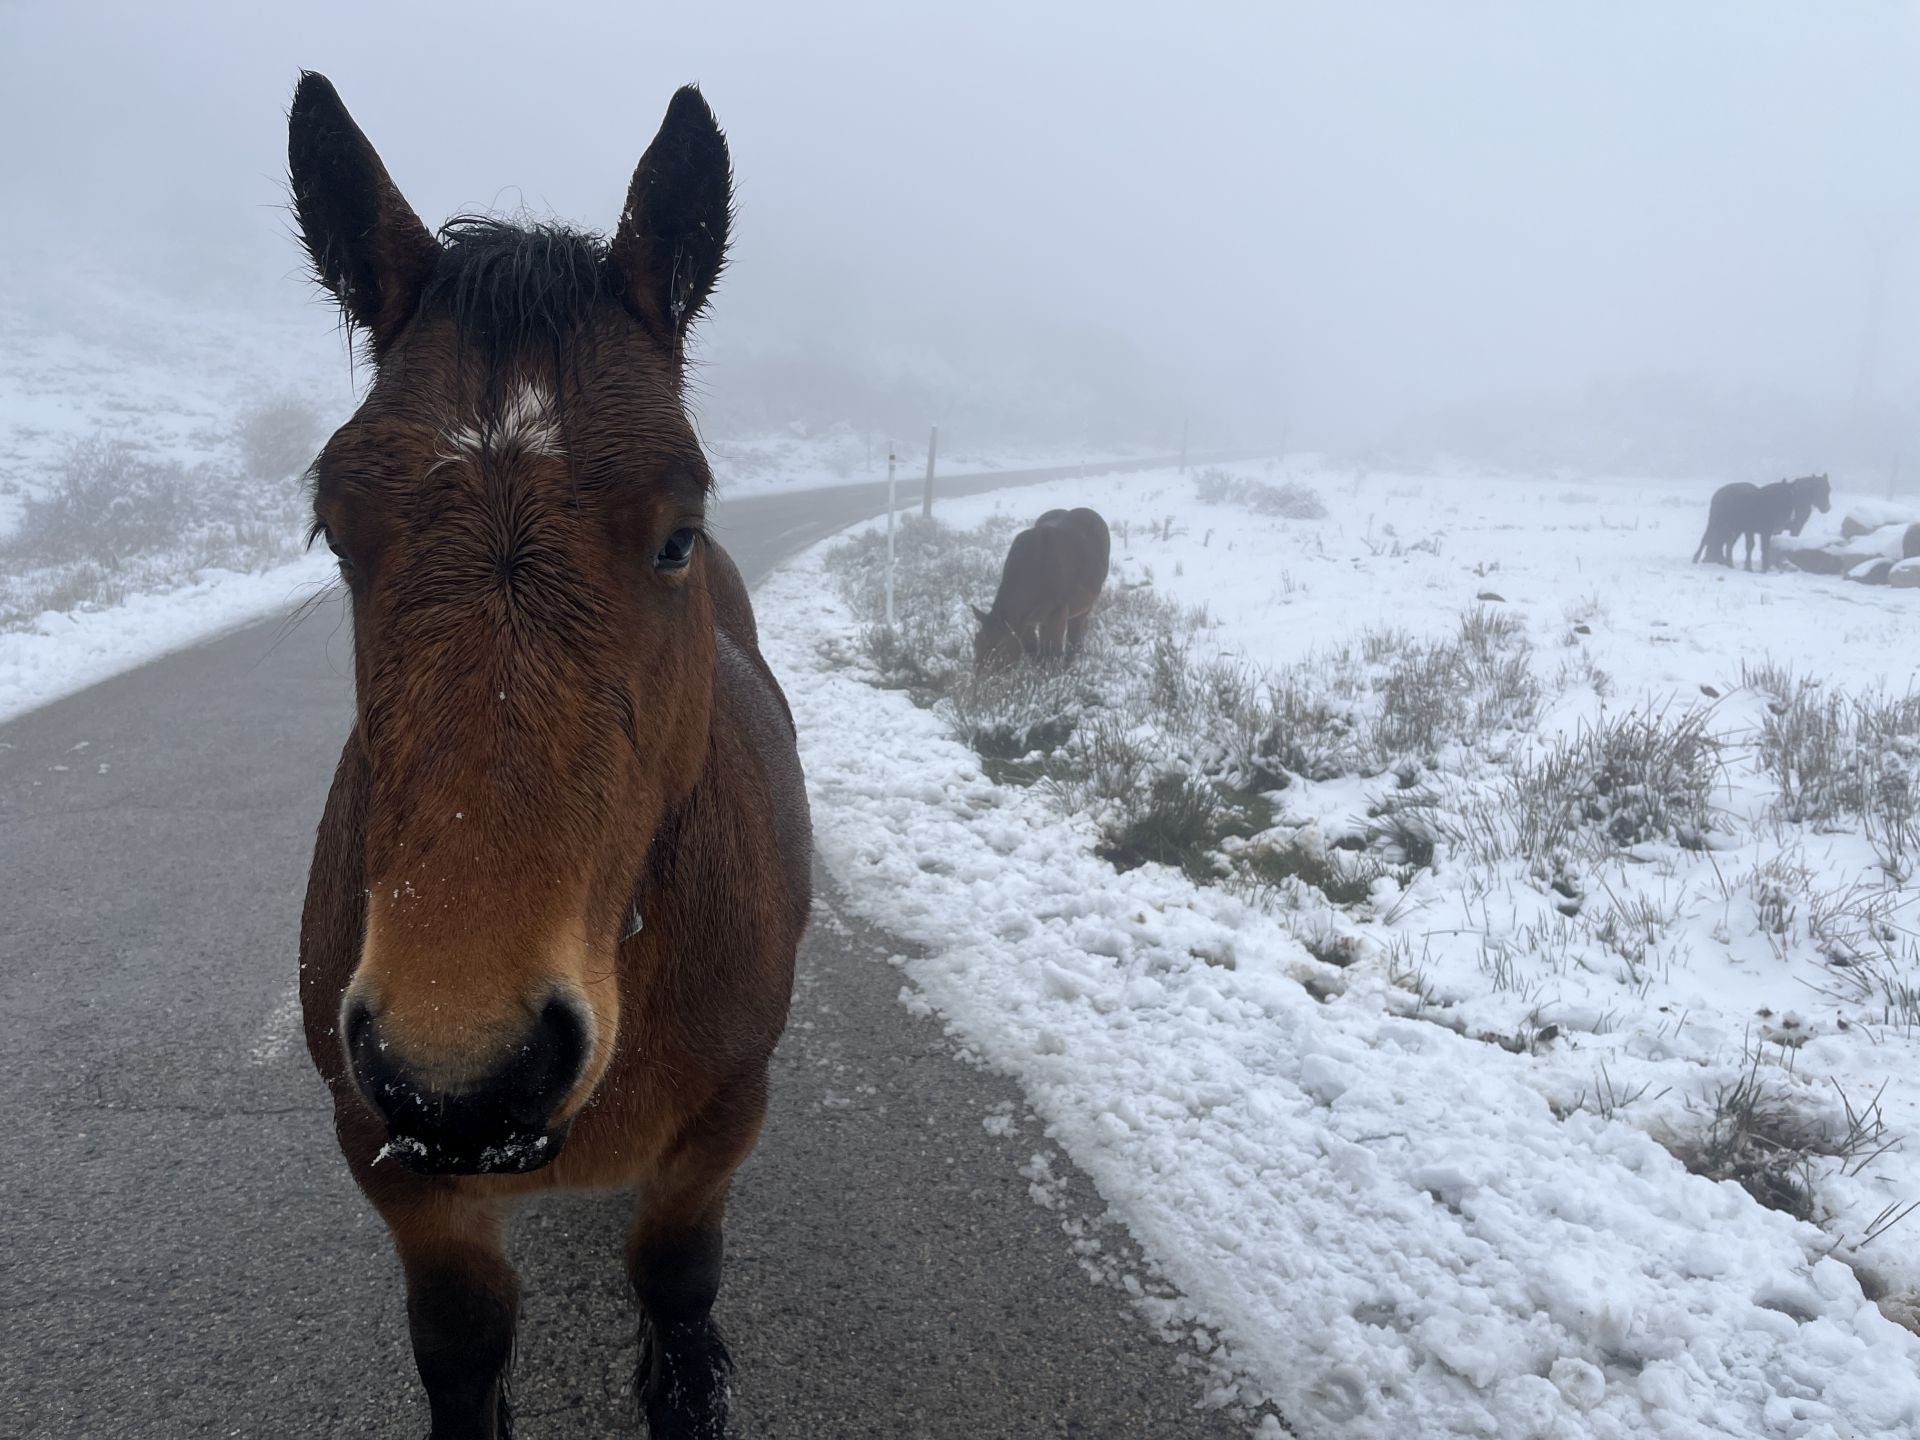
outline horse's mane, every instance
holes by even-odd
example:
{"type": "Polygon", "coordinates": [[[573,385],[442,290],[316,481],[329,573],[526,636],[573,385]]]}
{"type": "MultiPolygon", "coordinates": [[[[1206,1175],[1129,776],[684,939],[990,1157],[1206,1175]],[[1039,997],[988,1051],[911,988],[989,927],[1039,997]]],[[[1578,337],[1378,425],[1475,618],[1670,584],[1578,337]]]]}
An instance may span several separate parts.
{"type": "Polygon", "coordinates": [[[450,219],[440,230],[441,253],[419,300],[420,312],[437,311],[451,318],[460,354],[477,359],[490,388],[504,369],[539,346],[550,350],[556,383],[562,376],[571,342],[583,331],[597,303],[612,293],[605,263],[608,245],[600,236],[553,224],[520,224],[493,217],[466,215],[450,219]]]}

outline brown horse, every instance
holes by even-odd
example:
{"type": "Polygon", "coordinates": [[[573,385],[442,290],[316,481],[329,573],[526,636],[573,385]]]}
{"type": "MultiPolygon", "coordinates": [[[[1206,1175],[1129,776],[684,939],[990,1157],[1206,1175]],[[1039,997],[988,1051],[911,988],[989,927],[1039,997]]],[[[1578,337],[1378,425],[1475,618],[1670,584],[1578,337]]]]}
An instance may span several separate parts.
{"type": "Polygon", "coordinates": [[[709,1318],[720,1278],[723,1209],[732,1174],[756,1142],[810,898],[810,827],[790,713],[762,658],[739,572],[701,528],[712,478],[683,406],[683,343],[723,264],[730,210],[729,152],[708,107],[693,88],[678,91],[635,174],[613,239],[471,219],[428,233],[324,77],[303,75],[290,114],[291,197],[316,274],[367,340],[375,375],[364,402],[315,462],[315,532],[336,552],[351,602],[357,710],[320,824],[302,923],[299,974],[308,1049],[333,1098],[337,1138],[355,1179],[387,1225],[405,1273],[412,1344],[438,1440],[505,1435],[518,1290],[501,1242],[514,1198],[562,1188],[633,1187],[638,1197],[625,1260],[642,1312],[638,1394],[654,1437],[724,1435],[729,1358],[709,1318]]]}
{"type": "Polygon", "coordinates": [[[1025,657],[1055,657],[1077,653],[1083,642],[1091,612],[1109,573],[1110,535],[1104,519],[1091,508],[1049,510],[1012,540],[991,609],[971,608],[979,626],[974,643],[976,676],[1005,672],[1025,657]]]}

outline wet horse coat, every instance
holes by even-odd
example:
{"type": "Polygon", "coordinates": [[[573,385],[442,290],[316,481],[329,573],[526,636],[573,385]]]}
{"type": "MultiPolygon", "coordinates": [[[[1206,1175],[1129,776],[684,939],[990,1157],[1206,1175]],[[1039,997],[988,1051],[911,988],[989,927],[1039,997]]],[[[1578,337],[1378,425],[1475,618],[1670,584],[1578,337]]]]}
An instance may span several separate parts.
{"type": "Polygon", "coordinates": [[[514,1198],[556,1188],[632,1187],[637,1195],[625,1262],[642,1311],[637,1394],[655,1439],[725,1434],[729,1358],[712,1323],[729,1180],[757,1138],[810,902],[810,827],[792,720],[761,654],[740,574],[702,527],[711,477],[683,406],[683,342],[724,261],[731,183],[725,141],[696,91],[681,90],[633,177],[625,212],[611,241],[556,228],[464,220],[428,234],[323,76],[304,75],[291,108],[289,155],[294,204],[316,273],[367,339],[376,372],[365,401],[315,462],[315,533],[338,555],[352,610],[356,711],[319,828],[301,927],[300,986],[309,1054],[332,1094],[337,1138],[355,1179],[386,1223],[406,1276],[408,1325],[437,1440],[492,1440],[506,1433],[518,1285],[501,1242],[514,1198]]]}
{"type": "Polygon", "coordinates": [[[1090,615],[1109,574],[1110,534],[1104,519],[1093,509],[1051,509],[1011,541],[994,602],[988,610],[972,609],[979,626],[975,640],[976,673],[993,673],[1011,667],[1023,657],[1055,657],[1077,652],[1084,640],[1090,615]]]}

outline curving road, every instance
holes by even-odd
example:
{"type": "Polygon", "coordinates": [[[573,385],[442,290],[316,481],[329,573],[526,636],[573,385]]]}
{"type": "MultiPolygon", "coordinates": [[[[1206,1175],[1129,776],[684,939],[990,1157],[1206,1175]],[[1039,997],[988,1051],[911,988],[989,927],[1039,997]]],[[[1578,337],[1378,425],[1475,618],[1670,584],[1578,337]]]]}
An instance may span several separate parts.
{"type": "MultiPolygon", "coordinates": [[[[381,1229],[345,1175],[290,1003],[296,924],[311,839],[350,708],[349,642],[333,605],[291,630],[266,622],[126,674],[0,727],[0,1437],[422,1436],[426,1419],[406,1344],[401,1284],[381,1229]]],[[[1009,1139],[988,1135],[982,1119],[1020,1096],[1012,1084],[959,1061],[939,1024],[903,1010],[890,942],[842,919],[823,876],[823,903],[806,946],[765,1137],[737,1180],[719,1314],[740,1361],[739,1414],[751,1437],[1182,1437],[1242,1435],[1246,1428],[1197,1407],[1204,1383],[1182,1351],[1152,1338],[1121,1292],[1085,1279],[1053,1214],[1034,1205],[1018,1167],[1045,1145],[1030,1119],[1009,1139]]],[[[526,1438],[633,1434],[634,1316],[618,1263],[627,1210],[622,1197],[580,1197],[529,1205],[513,1240],[526,1289],[515,1391],[526,1438]]],[[[722,505],[717,528],[752,583],[783,557],[884,506],[883,483],[722,505]]],[[[946,496],[1072,475],[1066,468],[940,481],[946,496]]],[[[1080,1212],[1099,1213],[1093,1189],[1056,1157],[1080,1212]]]]}

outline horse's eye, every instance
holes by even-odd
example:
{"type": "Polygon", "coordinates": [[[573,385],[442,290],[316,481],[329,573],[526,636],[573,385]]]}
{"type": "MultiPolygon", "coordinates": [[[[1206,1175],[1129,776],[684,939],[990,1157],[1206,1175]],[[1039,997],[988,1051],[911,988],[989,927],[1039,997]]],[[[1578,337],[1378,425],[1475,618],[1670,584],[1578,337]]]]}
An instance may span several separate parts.
{"type": "Polygon", "coordinates": [[[685,569],[691,559],[697,535],[696,529],[683,527],[671,533],[654,558],[654,568],[659,571],[674,572],[685,569]]]}
{"type": "Polygon", "coordinates": [[[335,538],[330,528],[322,524],[318,532],[330,552],[335,556],[343,570],[352,570],[352,561],[335,538]]]}

